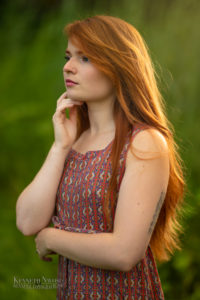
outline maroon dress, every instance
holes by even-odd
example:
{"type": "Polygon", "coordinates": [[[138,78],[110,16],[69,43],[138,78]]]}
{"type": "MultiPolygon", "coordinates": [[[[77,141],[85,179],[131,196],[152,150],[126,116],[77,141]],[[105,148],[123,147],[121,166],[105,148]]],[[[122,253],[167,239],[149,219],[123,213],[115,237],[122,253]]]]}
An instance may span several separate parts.
{"type": "MultiPolygon", "coordinates": [[[[103,232],[111,232],[112,230],[108,228],[105,216],[103,212],[103,200],[108,189],[109,180],[112,172],[110,157],[112,142],[105,149],[96,151],[89,151],[83,154],[71,149],[65,161],[63,172],[57,193],[57,198],[56,205],[57,215],[52,218],[55,228],[72,232],[95,234],[103,232]]],[[[148,247],[144,258],[128,272],[108,270],[87,266],[59,255],[58,279],[57,299],[89,299],[121,300],[130,299],[141,300],[164,299],[162,288],[154,259],[150,247],[148,247]]],[[[117,179],[117,196],[119,191],[120,185],[124,174],[126,157],[129,144],[128,136],[120,157],[120,162],[117,179]]],[[[132,130],[132,139],[143,128],[137,127],[132,130]]]]}

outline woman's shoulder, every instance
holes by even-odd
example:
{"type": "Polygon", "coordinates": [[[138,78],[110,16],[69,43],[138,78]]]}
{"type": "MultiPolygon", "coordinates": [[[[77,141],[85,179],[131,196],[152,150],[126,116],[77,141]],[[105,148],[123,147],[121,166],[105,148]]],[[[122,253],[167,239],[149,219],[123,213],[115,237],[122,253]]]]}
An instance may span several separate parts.
{"type": "Polygon", "coordinates": [[[146,126],[141,127],[139,126],[133,131],[133,138],[131,142],[133,146],[144,151],[159,151],[168,149],[168,145],[166,139],[162,133],[157,129],[152,127],[146,126]],[[134,134],[134,132],[135,131],[136,134],[134,134]],[[137,131],[138,128],[138,133],[137,131]]]}
{"type": "Polygon", "coordinates": [[[141,126],[139,125],[134,128],[132,135],[130,151],[128,152],[134,152],[139,155],[138,156],[149,158],[147,157],[152,155],[152,156],[164,153],[168,153],[168,144],[166,139],[162,133],[157,129],[153,127],[147,126],[141,126]]]}

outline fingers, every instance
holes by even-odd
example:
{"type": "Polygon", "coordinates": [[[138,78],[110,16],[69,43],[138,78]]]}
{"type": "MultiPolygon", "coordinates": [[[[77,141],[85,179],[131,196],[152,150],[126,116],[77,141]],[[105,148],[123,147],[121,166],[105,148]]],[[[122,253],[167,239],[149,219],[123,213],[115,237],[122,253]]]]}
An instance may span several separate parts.
{"type": "Polygon", "coordinates": [[[67,98],[67,92],[64,92],[59,98],[57,101],[57,104],[59,104],[62,100],[67,98]]]}
{"type": "Polygon", "coordinates": [[[58,253],[51,251],[47,254],[44,256],[41,255],[37,249],[36,251],[40,259],[44,261],[51,262],[52,260],[52,258],[47,256],[48,255],[54,255],[58,253]]]}
{"type": "Polygon", "coordinates": [[[64,93],[63,93],[59,99],[57,101],[57,108],[61,106],[60,105],[66,104],[67,105],[82,105],[83,103],[83,102],[70,99],[71,98],[67,98],[67,96],[66,92],[64,93]]]}
{"type": "Polygon", "coordinates": [[[66,102],[66,104],[81,105],[83,104],[83,102],[75,100],[73,100],[69,98],[65,98],[61,100],[60,104],[65,104],[66,102]]]}
{"type": "Polygon", "coordinates": [[[41,257],[40,256],[41,260],[49,262],[53,261],[52,260],[52,258],[48,257],[47,257],[43,256],[45,257],[41,257]]]}
{"type": "MultiPolygon", "coordinates": [[[[61,117],[67,108],[72,108],[76,105],[81,105],[84,103],[80,101],[76,101],[68,98],[69,99],[64,98],[60,98],[57,102],[57,106],[56,111],[53,117],[53,119],[56,119],[61,117]]],[[[70,111],[70,115],[72,115],[72,118],[75,113],[75,110],[72,109],[72,111],[70,111]]]]}
{"type": "Polygon", "coordinates": [[[71,103],[63,103],[59,105],[56,110],[56,113],[61,113],[65,111],[66,109],[71,107],[75,105],[71,103]]]}
{"type": "Polygon", "coordinates": [[[74,104],[67,104],[69,103],[65,104],[67,103],[63,104],[58,107],[57,108],[53,116],[53,120],[55,120],[55,121],[60,119],[61,117],[61,120],[64,116],[66,118],[65,114],[65,110],[68,108],[72,107],[74,104]]]}
{"type": "Polygon", "coordinates": [[[76,105],[82,105],[83,103],[83,102],[71,100],[72,99],[63,99],[58,103],[57,104],[56,112],[60,113],[61,112],[65,111],[68,108],[72,107],[76,105]]]}

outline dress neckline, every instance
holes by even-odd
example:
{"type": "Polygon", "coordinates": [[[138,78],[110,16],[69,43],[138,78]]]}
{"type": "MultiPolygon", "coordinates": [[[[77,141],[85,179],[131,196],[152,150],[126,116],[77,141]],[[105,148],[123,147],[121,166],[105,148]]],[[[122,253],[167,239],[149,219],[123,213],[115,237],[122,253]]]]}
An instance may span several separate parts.
{"type": "Polygon", "coordinates": [[[114,141],[114,140],[114,139],[110,141],[112,142],[109,142],[107,146],[102,149],[96,150],[91,150],[87,151],[84,153],[82,153],[72,148],[71,147],[71,152],[77,156],[78,157],[96,156],[98,154],[105,151],[110,147],[111,147],[114,141]]]}
{"type": "MultiPolygon", "coordinates": [[[[91,150],[87,151],[84,153],[82,153],[78,151],[73,148],[71,148],[70,153],[71,151],[72,155],[76,157],[76,158],[80,158],[80,159],[84,158],[88,158],[95,157],[99,154],[104,152],[110,148],[111,150],[112,146],[113,142],[114,142],[114,138],[110,141],[112,142],[109,142],[107,146],[102,149],[96,150],[91,150]]],[[[140,128],[138,126],[134,126],[134,128],[128,132],[127,139],[131,133],[136,132],[134,131],[140,128]]]]}

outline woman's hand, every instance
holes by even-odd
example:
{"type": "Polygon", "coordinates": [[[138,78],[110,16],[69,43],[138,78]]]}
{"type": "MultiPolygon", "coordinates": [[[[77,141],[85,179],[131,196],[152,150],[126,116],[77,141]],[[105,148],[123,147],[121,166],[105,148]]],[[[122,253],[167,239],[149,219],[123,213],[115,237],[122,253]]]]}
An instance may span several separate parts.
{"type": "Polygon", "coordinates": [[[77,131],[76,117],[77,113],[75,105],[81,105],[84,103],[83,102],[71,100],[70,98],[66,99],[67,95],[67,92],[64,92],[60,97],[57,102],[57,106],[56,111],[53,116],[54,133],[55,137],[55,145],[63,149],[65,149],[73,144],[75,140],[77,131]],[[69,120],[66,116],[66,109],[69,108],[69,120]]]}
{"type": "Polygon", "coordinates": [[[52,258],[46,256],[48,255],[57,254],[47,247],[48,239],[51,237],[49,237],[52,230],[56,230],[54,228],[48,227],[43,229],[37,234],[37,235],[35,239],[36,247],[36,251],[38,254],[41,260],[48,261],[52,261],[52,258]]]}

